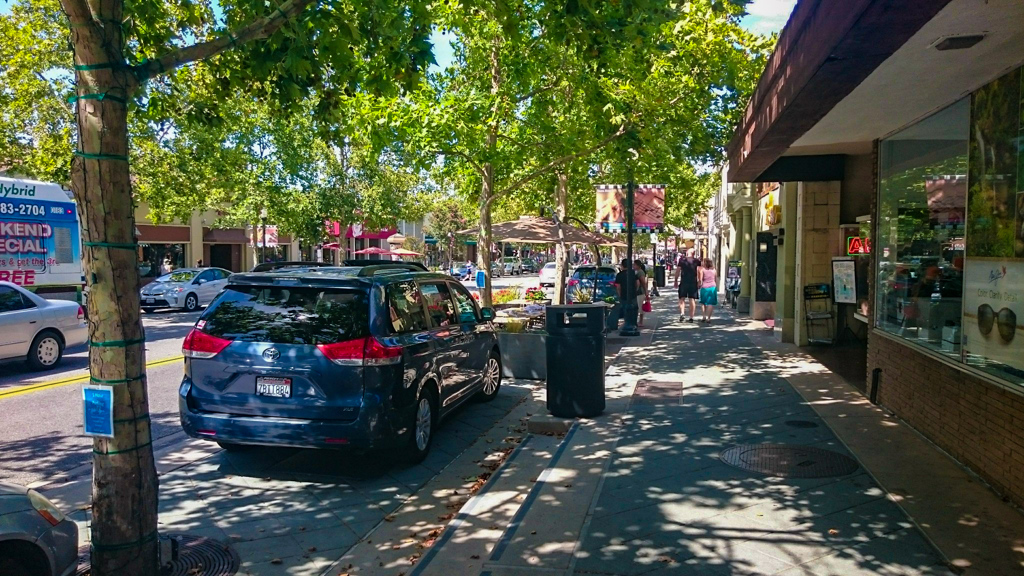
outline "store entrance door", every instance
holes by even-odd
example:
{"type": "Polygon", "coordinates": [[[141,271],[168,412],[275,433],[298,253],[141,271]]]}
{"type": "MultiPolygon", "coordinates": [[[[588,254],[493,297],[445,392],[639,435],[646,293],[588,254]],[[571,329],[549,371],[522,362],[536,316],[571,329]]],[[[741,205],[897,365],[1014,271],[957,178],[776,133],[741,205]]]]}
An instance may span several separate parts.
{"type": "Polygon", "coordinates": [[[221,268],[233,271],[232,252],[232,245],[228,244],[212,244],[210,247],[210,259],[209,266],[221,268]]]}
{"type": "Polygon", "coordinates": [[[756,294],[755,298],[757,302],[772,302],[776,301],[777,265],[777,247],[774,240],[774,235],[770,232],[759,232],[756,237],[757,241],[756,248],[756,294]]]}

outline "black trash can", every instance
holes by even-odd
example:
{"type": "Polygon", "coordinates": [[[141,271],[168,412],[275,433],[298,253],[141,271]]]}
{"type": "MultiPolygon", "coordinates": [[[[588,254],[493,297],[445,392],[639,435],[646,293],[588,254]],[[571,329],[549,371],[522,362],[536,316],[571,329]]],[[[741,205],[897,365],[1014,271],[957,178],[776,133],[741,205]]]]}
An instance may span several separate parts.
{"type": "Polygon", "coordinates": [[[654,273],[655,283],[656,287],[661,288],[666,287],[666,270],[665,266],[661,265],[656,265],[654,268],[654,273]]]}
{"type": "Polygon", "coordinates": [[[606,306],[599,304],[584,305],[548,306],[546,310],[547,339],[546,343],[547,391],[547,408],[552,415],[559,417],[590,417],[600,415],[605,407],[604,373],[605,341],[604,329],[606,306]]]}

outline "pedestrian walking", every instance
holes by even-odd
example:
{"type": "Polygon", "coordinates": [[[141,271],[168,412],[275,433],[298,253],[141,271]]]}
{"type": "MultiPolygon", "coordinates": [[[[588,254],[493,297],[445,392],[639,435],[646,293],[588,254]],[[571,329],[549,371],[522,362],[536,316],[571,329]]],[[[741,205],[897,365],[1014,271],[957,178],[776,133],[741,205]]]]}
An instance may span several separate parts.
{"type": "Polygon", "coordinates": [[[648,291],[648,282],[646,270],[642,260],[637,259],[634,263],[634,272],[637,285],[636,292],[636,296],[638,308],[638,327],[644,327],[644,319],[645,307],[650,307],[650,297],[648,291]]]}
{"type": "Polygon", "coordinates": [[[702,308],[703,317],[702,322],[710,324],[714,306],[718,305],[717,290],[717,281],[716,272],[711,258],[705,258],[701,266],[698,270],[700,288],[699,297],[702,308]]]}
{"type": "Polygon", "coordinates": [[[700,262],[694,255],[694,249],[690,248],[684,257],[680,258],[677,268],[677,280],[680,316],[679,321],[693,323],[699,294],[698,273],[700,262]],[[689,307],[689,318],[686,318],[687,303],[689,307]]]}
{"type": "Polygon", "coordinates": [[[606,319],[606,331],[615,331],[618,327],[618,322],[623,313],[625,305],[627,274],[627,270],[629,263],[629,259],[623,259],[620,264],[620,271],[616,274],[614,282],[618,296],[618,300],[614,303],[606,319]]]}

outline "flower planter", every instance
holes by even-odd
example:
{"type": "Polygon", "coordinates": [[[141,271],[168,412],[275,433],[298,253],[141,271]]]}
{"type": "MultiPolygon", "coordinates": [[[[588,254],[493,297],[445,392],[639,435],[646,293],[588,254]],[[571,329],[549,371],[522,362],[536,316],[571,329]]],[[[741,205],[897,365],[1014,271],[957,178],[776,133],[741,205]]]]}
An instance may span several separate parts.
{"type": "Polygon", "coordinates": [[[502,359],[503,376],[512,378],[540,380],[546,379],[546,334],[525,332],[519,333],[497,332],[502,359]]]}

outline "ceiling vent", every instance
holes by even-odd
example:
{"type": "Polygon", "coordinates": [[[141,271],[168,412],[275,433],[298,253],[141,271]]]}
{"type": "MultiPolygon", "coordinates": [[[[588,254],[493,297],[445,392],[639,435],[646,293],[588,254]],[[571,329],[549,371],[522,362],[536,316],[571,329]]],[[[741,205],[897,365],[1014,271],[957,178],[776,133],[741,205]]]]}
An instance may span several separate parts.
{"type": "Polygon", "coordinates": [[[982,41],[985,37],[984,33],[980,34],[971,34],[965,35],[947,36],[940,38],[933,43],[934,48],[940,51],[961,50],[970,48],[982,41]]]}

